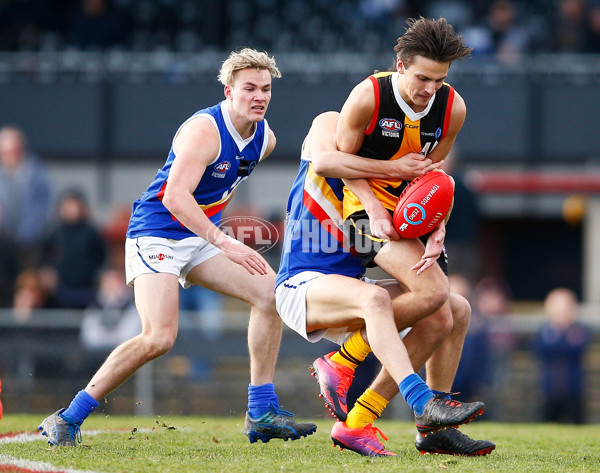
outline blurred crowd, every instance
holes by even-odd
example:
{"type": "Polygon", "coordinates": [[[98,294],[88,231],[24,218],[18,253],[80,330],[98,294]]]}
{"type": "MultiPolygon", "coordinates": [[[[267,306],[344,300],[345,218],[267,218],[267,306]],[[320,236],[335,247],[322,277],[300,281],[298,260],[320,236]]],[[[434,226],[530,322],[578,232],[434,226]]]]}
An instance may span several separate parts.
{"type": "Polygon", "coordinates": [[[509,60],[516,55],[542,53],[600,53],[600,0],[536,0],[530,1],[508,0],[338,0],[232,0],[225,2],[180,0],[0,0],[0,51],[53,51],[71,48],[83,50],[105,50],[113,48],[137,51],[163,50],[189,52],[212,50],[232,50],[246,45],[273,52],[362,52],[387,51],[404,29],[406,19],[420,15],[431,17],[444,16],[464,36],[467,44],[473,47],[475,56],[498,56],[509,60]]]}
{"type": "Polygon", "coordinates": [[[109,255],[110,240],[103,235],[103,230],[93,222],[84,189],[73,187],[55,197],[52,183],[44,162],[37,156],[28,150],[26,136],[21,129],[8,125],[0,129],[0,237],[2,241],[0,256],[3,263],[0,267],[0,307],[14,309],[15,317],[25,321],[33,310],[40,308],[63,308],[84,309],[93,303],[100,274],[110,260],[109,255]]]}
{"type": "Polygon", "coordinates": [[[461,398],[467,400],[486,398],[486,418],[493,420],[502,420],[507,398],[515,397],[513,387],[517,383],[514,354],[517,348],[528,351],[533,355],[536,376],[529,382],[532,392],[522,393],[528,397],[533,393],[542,403],[532,407],[538,420],[549,422],[585,423],[586,389],[586,356],[591,340],[591,329],[581,322],[579,306],[576,295],[572,290],[562,287],[552,289],[545,298],[543,308],[545,318],[532,337],[523,340],[511,319],[513,301],[509,287],[500,279],[486,276],[473,286],[463,275],[450,276],[450,288],[468,298],[472,306],[472,316],[453,390],[461,393],[461,398]]]}
{"type": "MultiPolygon", "coordinates": [[[[106,223],[101,223],[95,218],[85,189],[75,186],[57,193],[43,160],[28,148],[25,132],[16,126],[6,125],[0,129],[0,308],[11,309],[15,320],[25,323],[36,309],[84,309],[91,318],[84,326],[84,338],[88,346],[98,348],[98,344],[112,344],[139,328],[139,320],[134,307],[132,289],[126,285],[124,275],[124,251],[125,235],[130,212],[116,208],[106,223]],[[101,311],[104,317],[97,317],[101,311]]],[[[182,291],[181,309],[191,311],[207,311],[219,317],[223,300],[219,295],[201,288],[182,291]]],[[[220,326],[217,319],[202,320],[209,330],[218,330],[220,326]]]]}

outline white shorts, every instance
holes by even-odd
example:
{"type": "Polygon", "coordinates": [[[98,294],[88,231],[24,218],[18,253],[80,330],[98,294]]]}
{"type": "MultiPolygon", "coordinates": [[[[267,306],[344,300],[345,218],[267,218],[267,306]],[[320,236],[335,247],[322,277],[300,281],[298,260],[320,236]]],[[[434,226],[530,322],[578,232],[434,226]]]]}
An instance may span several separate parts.
{"type": "MultiPolygon", "coordinates": [[[[307,291],[311,283],[317,278],[326,274],[328,274],[314,271],[306,271],[297,274],[282,282],[276,289],[276,306],[277,310],[285,324],[310,342],[315,343],[324,338],[333,342],[341,346],[350,337],[353,332],[349,332],[347,327],[341,327],[326,329],[321,329],[308,333],[306,330],[306,317],[307,313],[306,304],[306,297],[307,291]]],[[[362,275],[361,280],[370,284],[377,284],[377,281],[362,275]]],[[[405,337],[411,329],[410,327],[400,332],[401,339],[405,337]]]]}
{"type": "Polygon", "coordinates": [[[169,273],[177,276],[182,287],[187,288],[194,285],[187,280],[187,276],[192,269],[197,266],[220,253],[220,249],[200,237],[190,237],[180,240],[146,236],[131,239],[127,237],[125,247],[125,267],[127,284],[133,287],[135,278],[143,274],[154,273],[169,273]]]}
{"type": "MultiPolygon", "coordinates": [[[[282,282],[276,289],[276,306],[277,310],[285,324],[310,342],[315,343],[324,338],[341,346],[348,339],[352,332],[348,332],[348,327],[341,327],[326,329],[321,329],[308,333],[306,330],[306,294],[309,286],[315,279],[326,274],[328,274],[314,271],[306,271],[297,274],[282,282]]],[[[364,277],[363,276],[363,281],[373,284],[377,281],[364,277]]]]}

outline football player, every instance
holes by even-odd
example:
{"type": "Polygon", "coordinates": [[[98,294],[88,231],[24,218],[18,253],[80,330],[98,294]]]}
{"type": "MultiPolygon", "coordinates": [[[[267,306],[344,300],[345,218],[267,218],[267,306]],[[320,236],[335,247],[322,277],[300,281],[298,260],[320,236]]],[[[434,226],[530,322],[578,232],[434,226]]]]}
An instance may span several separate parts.
{"type": "MultiPolygon", "coordinates": [[[[431,357],[435,369],[452,378],[458,363],[470,316],[470,308],[467,300],[456,294],[450,295],[451,313],[425,308],[422,313],[405,314],[402,310],[406,287],[394,280],[374,281],[364,278],[364,270],[345,236],[342,216],[343,182],[339,177],[360,178],[367,176],[412,179],[438,166],[422,155],[413,155],[390,162],[372,160],[337,151],[335,139],[338,113],[328,112],[316,117],[303,144],[300,168],[289,197],[287,211],[287,222],[280,267],[276,283],[277,308],[285,323],[310,342],[315,342],[324,337],[341,345],[340,351],[316,360],[314,366],[325,401],[340,420],[334,425],[331,436],[335,444],[369,456],[395,455],[383,446],[377,436],[381,431],[372,425],[393,396],[400,390],[415,413],[418,431],[432,435],[439,429],[467,422],[483,411],[483,403],[462,403],[447,400],[446,393],[433,391],[414,373],[431,357]],[[356,367],[372,350],[387,370],[362,398],[364,410],[370,414],[351,417],[356,423],[349,426],[345,421],[347,415],[346,396],[356,367]],[[412,325],[412,329],[402,342],[398,332],[412,325]]],[[[476,444],[478,450],[493,448],[492,442],[476,444]]],[[[469,453],[455,447],[454,453],[469,453]]]]}
{"type": "Polygon", "coordinates": [[[265,442],[273,438],[295,439],[314,433],[316,424],[295,422],[291,413],[280,409],[273,383],[274,371],[282,333],[282,323],[276,311],[273,291],[275,274],[261,255],[251,248],[230,237],[218,228],[222,212],[239,184],[247,178],[258,163],[267,157],[275,148],[275,135],[264,118],[271,99],[272,78],[281,77],[274,60],[265,53],[247,48],[233,53],[222,63],[219,78],[224,87],[225,100],[214,106],[200,110],[185,121],[176,132],[165,164],[142,197],[135,202],[127,233],[126,250],[126,280],[134,287],[136,304],[142,323],[142,332],[119,346],[110,354],[86,387],[77,394],[68,408],[59,410],[44,420],[39,428],[50,444],[76,446],[82,422],[96,409],[100,400],[114,390],[146,363],[168,352],[174,344],[178,329],[179,285],[185,288],[197,284],[244,301],[251,306],[248,336],[251,369],[245,432],[251,443],[261,440],[265,442]]]}

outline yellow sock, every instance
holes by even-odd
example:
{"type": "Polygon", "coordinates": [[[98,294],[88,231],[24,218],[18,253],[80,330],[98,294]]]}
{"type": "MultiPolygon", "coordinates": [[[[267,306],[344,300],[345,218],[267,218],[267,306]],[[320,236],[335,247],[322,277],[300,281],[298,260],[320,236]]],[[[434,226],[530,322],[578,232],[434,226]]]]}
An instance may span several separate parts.
{"type": "Polygon", "coordinates": [[[372,424],[376,419],[380,417],[383,411],[387,406],[389,401],[384,398],[369,387],[358,399],[352,409],[348,414],[346,425],[350,428],[363,428],[368,424],[372,424]]]}
{"type": "Polygon", "coordinates": [[[337,352],[332,355],[330,359],[353,370],[363,361],[371,351],[371,347],[364,341],[359,330],[354,333],[341,347],[337,352]]]}

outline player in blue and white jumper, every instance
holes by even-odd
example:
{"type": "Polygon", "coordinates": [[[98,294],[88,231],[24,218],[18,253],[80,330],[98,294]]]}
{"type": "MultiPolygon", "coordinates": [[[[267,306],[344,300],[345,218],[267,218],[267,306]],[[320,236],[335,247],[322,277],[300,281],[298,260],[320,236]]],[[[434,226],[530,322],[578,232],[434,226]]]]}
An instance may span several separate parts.
{"type": "Polygon", "coordinates": [[[272,438],[295,439],[314,433],[316,426],[310,423],[296,423],[291,413],[279,409],[278,399],[272,382],[282,333],[282,322],[275,308],[274,284],[275,273],[262,256],[253,249],[227,235],[218,228],[222,211],[231,198],[238,185],[248,177],[258,163],[272,152],[277,141],[264,116],[271,99],[272,78],[281,77],[275,61],[265,53],[246,48],[238,52],[232,52],[222,65],[218,79],[224,86],[225,100],[214,106],[200,110],[185,121],[177,130],[166,162],[142,197],[134,203],[126,241],[126,280],[134,287],[136,304],[142,323],[142,332],[119,346],[112,352],[85,388],[76,395],[69,407],[58,411],[44,420],[39,428],[51,444],[75,446],[81,424],[98,405],[99,401],[114,390],[146,363],[168,352],[174,344],[178,330],[179,284],[186,288],[194,284],[240,299],[251,306],[248,334],[251,371],[245,432],[251,442],[268,441],[272,438]]]}

